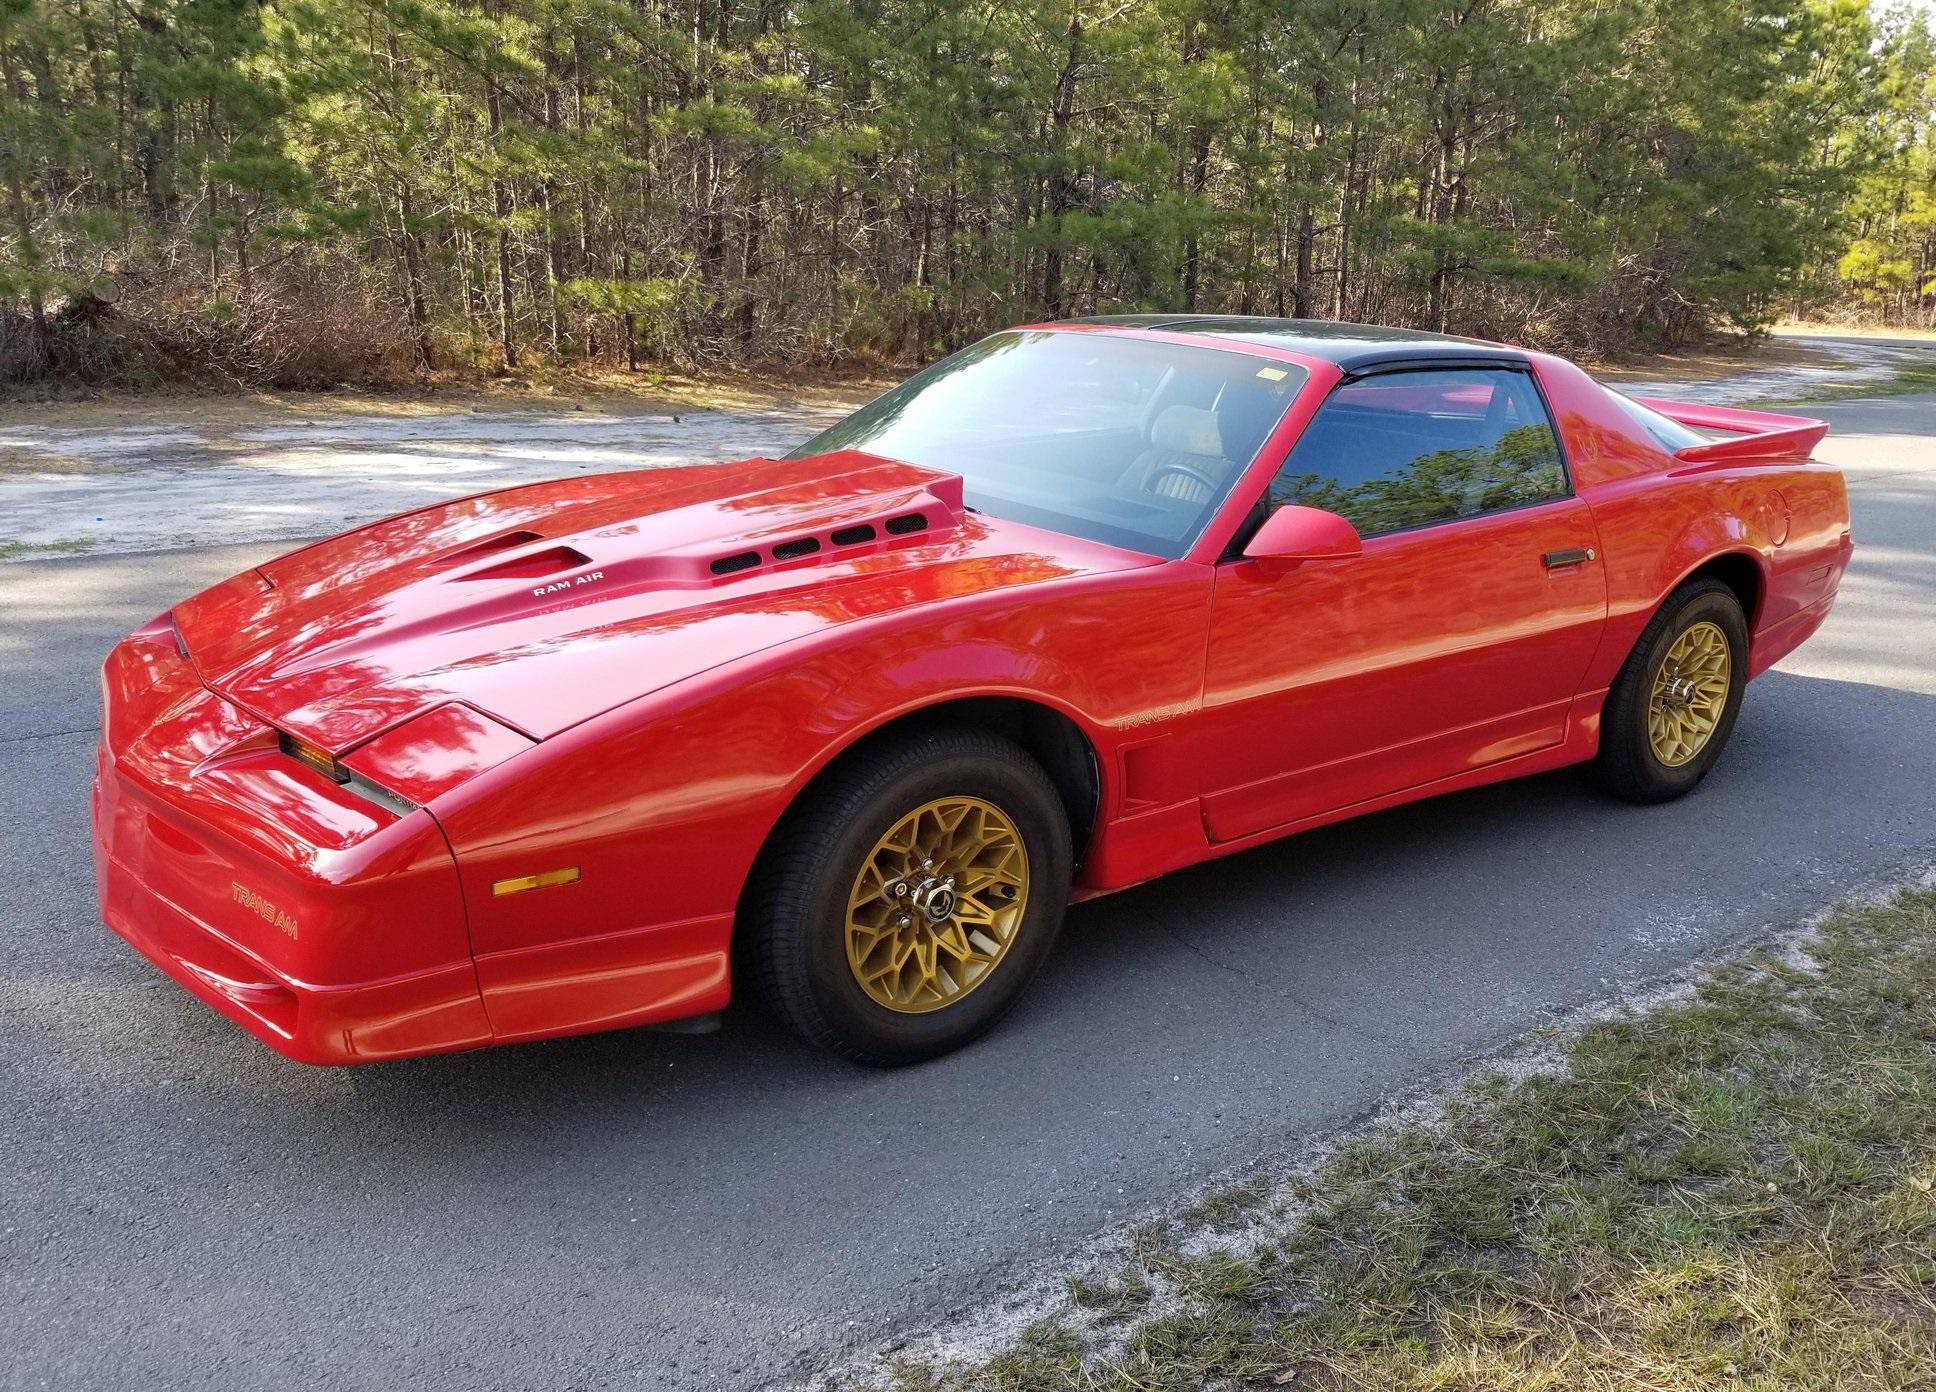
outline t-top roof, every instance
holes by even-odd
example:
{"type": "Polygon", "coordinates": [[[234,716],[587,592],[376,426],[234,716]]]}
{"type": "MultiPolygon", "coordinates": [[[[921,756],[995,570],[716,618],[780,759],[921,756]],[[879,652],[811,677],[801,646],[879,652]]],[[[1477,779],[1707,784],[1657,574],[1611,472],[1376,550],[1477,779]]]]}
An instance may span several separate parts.
{"type": "Polygon", "coordinates": [[[1331,362],[1350,371],[1393,359],[1494,359],[1523,363],[1523,352],[1500,344],[1419,330],[1328,321],[1252,316],[1139,313],[1081,317],[1060,322],[1220,336],[1280,349],[1331,362]]]}

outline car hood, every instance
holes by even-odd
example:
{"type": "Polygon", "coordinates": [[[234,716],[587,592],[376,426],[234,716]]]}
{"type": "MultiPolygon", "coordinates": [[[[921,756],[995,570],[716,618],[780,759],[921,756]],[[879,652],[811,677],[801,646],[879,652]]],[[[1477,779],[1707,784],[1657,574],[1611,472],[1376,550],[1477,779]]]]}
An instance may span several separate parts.
{"type": "Polygon", "coordinates": [[[172,611],[177,629],[205,684],[272,724],[338,754],[439,706],[460,702],[539,740],[631,699],[721,664],[838,625],[1001,588],[1151,564],[1153,558],[964,510],[959,477],[847,450],[800,461],[764,459],[573,478],[483,494],[383,520],[288,554],[197,595],[172,611]]]}

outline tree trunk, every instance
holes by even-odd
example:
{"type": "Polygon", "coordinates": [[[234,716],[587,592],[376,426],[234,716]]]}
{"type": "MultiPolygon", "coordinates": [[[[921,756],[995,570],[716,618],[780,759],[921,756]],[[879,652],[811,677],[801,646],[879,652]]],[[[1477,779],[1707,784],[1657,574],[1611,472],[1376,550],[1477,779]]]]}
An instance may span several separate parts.
{"type": "Polygon", "coordinates": [[[1074,181],[1068,166],[1068,141],[1081,69],[1083,32],[1080,11],[1072,3],[1067,35],[1066,59],[1058,75],[1050,118],[1050,166],[1043,207],[1043,221],[1050,226],[1042,273],[1042,299],[1048,319],[1057,319],[1064,315],[1062,216],[1073,203],[1074,181]]]}
{"type": "MultiPolygon", "coordinates": [[[[514,370],[518,365],[510,234],[508,220],[511,209],[510,195],[500,166],[494,158],[491,181],[496,240],[499,339],[504,368],[514,370]]],[[[502,157],[502,95],[494,79],[487,86],[487,119],[493,157],[502,157]]]]}
{"type": "Polygon", "coordinates": [[[429,324],[424,294],[422,263],[409,192],[399,191],[397,204],[400,228],[400,247],[405,271],[407,308],[411,326],[415,356],[419,367],[427,371],[432,365],[429,324]]]}
{"type": "Polygon", "coordinates": [[[1183,290],[1184,308],[1190,311],[1197,310],[1201,269],[1201,245],[1195,219],[1196,200],[1200,200],[1207,184],[1211,137],[1207,127],[1200,127],[1192,138],[1190,190],[1193,200],[1191,221],[1185,244],[1183,290]]]}
{"type": "MultiPolygon", "coordinates": [[[[568,277],[559,218],[555,206],[555,183],[548,173],[539,184],[539,201],[544,221],[547,289],[552,355],[557,358],[564,358],[571,347],[561,288],[568,277]]],[[[545,129],[555,143],[562,128],[561,95],[557,78],[560,69],[559,56],[548,34],[541,55],[546,77],[543,93],[543,117],[545,129]]]]}
{"type": "Polygon", "coordinates": [[[1313,272],[1313,257],[1316,238],[1315,218],[1310,208],[1306,206],[1299,213],[1295,242],[1295,266],[1292,290],[1292,315],[1299,319],[1312,317],[1314,307],[1313,272]]]}

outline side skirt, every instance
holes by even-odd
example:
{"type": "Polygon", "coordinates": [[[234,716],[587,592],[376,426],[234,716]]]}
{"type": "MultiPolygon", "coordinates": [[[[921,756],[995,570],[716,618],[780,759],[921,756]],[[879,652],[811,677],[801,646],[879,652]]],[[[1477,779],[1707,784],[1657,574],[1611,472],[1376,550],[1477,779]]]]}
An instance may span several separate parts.
{"type": "Polygon", "coordinates": [[[1210,842],[1204,830],[1199,801],[1194,799],[1111,824],[1091,860],[1087,873],[1070,897],[1076,903],[1134,886],[1173,870],[1244,851],[1293,834],[1424,799],[1585,762],[1597,752],[1604,690],[1576,696],[1568,712],[1566,733],[1558,744],[1483,767],[1360,801],[1227,841],[1210,842]]]}

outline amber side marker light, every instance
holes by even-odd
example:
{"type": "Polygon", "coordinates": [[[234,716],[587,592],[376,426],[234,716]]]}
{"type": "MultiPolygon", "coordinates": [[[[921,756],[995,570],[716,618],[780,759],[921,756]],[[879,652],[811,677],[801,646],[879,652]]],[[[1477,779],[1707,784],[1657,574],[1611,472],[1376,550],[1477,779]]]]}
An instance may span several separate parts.
{"type": "Polygon", "coordinates": [[[541,888],[574,883],[580,879],[580,868],[568,867],[536,874],[500,880],[493,883],[492,892],[494,896],[503,896],[541,888]]]}
{"type": "Polygon", "coordinates": [[[283,731],[279,736],[279,742],[284,753],[312,767],[339,784],[348,782],[348,775],[329,752],[283,731]]]}
{"type": "Polygon", "coordinates": [[[379,785],[343,766],[327,751],[286,732],[278,732],[278,745],[286,755],[314,769],[347,791],[367,801],[374,802],[400,817],[416,811],[416,805],[400,795],[379,785]]]}

